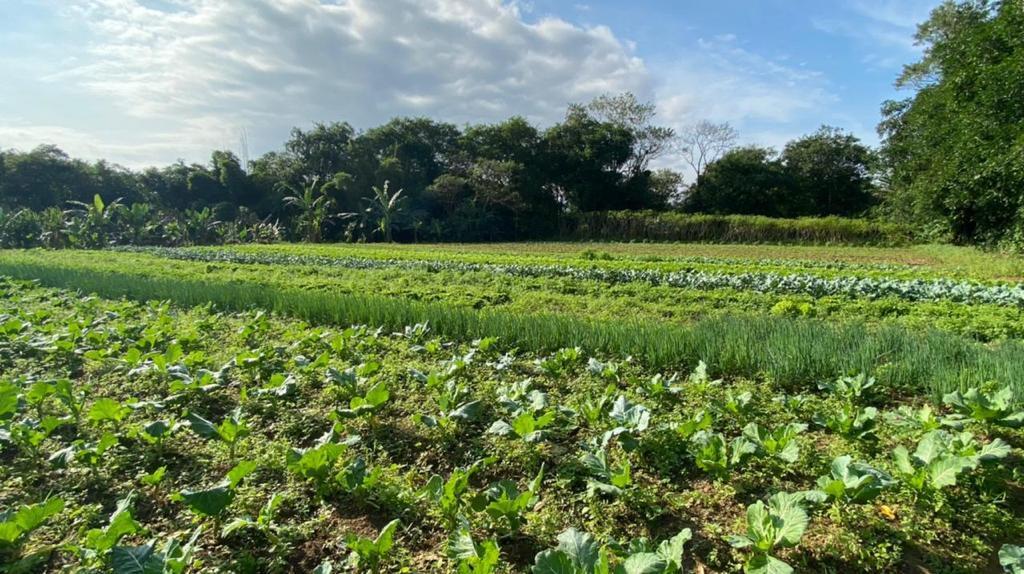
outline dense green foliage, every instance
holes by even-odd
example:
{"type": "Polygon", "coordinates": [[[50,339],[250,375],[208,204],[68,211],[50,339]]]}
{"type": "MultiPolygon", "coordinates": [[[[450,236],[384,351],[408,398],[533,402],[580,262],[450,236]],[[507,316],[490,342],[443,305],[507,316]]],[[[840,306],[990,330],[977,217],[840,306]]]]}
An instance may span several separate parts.
{"type": "MultiPolygon", "coordinates": [[[[704,363],[685,362],[673,373],[614,356],[594,356],[571,346],[551,353],[527,353],[515,340],[487,337],[468,343],[444,338],[424,323],[391,334],[367,327],[317,327],[265,312],[238,313],[91,298],[1,280],[0,291],[0,505],[12,510],[0,520],[0,557],[14,569],[176,573],[212,570],[239,572],[332,571],[348,566],[360,572],[644,572],[670,574],[691,571],[826,571],[888,572],[916,565],[937,573],[974,573],[997,559],[1011,567],[1024,520],[1000,495],[1019,479],[1021,431],[929,403],[865,376],[781,381],[766,376],[711,378],[704,363]],[[872,434],[842,433],[825,424],[851,407],[876,412],[872,434]]],[[[990,387],[968,390],[951,402],[969,404],[1010,393],[990,387]]],[[[1020,419],[1012,396],[1005,418],[1020,419]]],[[[728,373],[732,367],[713,365],[709,371],[728,373]]]]}
{"type": "Polygon", "coordinates": [[[762,147],[742,147],[728,151],[718,160],[710,164],[687,193],[682,206],[686,211],[719,214],[748,214],[774,217],[825,216],[854,216],[863,214],[878,201],[871,175],[875,162],[873,152],[855,137],[836,128],[824,126],[816,132],[788,143],[780,154],[762,147]]]}
{"type": "MultiPolygon", "coordinates": [[[[104,254],[101,260],[92,252],[68,252],[58,259],[46,253],[9,253],[0,264],[0,273],[39,280],[49,285],[79,288],[109,296],[127,296],[139,299],[170,299],[189,306],[212,302],[230,309],[265,308],[319,323],[361,322],[396,329],[415,323],[427,323],[440,334],[462,339],[497,336],[524,349],[550,350],[576,344],[588,350],[640,357],[653,366],[676,365],[703,358],[725,372],[749,375],[768,372],[779,381],[801,381],[845,371],[870,371],[890,385],[936,394],[988,380],[1005,380],[1015,385],[1024,379],[1022,349],[1015,340],[988,347],[932,328],[938,317],[947,316],[951,330],[961,329],[985,307],[952,304],[916,311],[929,303],[911,303],[905,308],[911,313],[924,312],[916,322],[908,318],[909,330],[896,321],[881,320],[874,325],[864,325],[865,310],[872,313],[893,305],[885,302],[876,307],[840,301],[836,309],[850,308],[849,322],[835,325],[805,316],[799,306],[750,317],[736,316],[735,297],[698,299],[693,306],[691,320],[680,325],[665,322],[656,312],[677,312],[685,290],[638,284],[633,296],[622,296],[600,283],[574,297],[561,298],[555,285],[525,283],[519,292],[504,290],[504,297],[514,297],[515,304],[478,305],[473,298],[481,284],[495,279],[490,273],[451,273],[367,270],[347,270],[335,279],[314,267],[222,264],[176,261],[132,254],[104,254]],[[667,289],[665,305],[642,312],[645,302],[654,289],[667,289]],[[417,291],[414,286],[425,281],[435,282],[427,291],[417,291]],[[709,301],[722,311],[709,312],[709,301]]],[[[1012,325],[1020,323],[1014,308],[1003,319],[1004,336],[1021,337],[1012,325]]]]}
{"type": "Polygon", "coordinates": [[[883,151],[890,194],[886,202],[895,217],[932,227],[936,234],[964,242],[1009,242],[1020,245],[1024,236],[1024,205],[1020,191],[1024,186],[1024,4],[1021,0],[972,0],[942,4],[919,28],[917,38],[925,50],[921,60],[906,67],[898,84],[915,89],[914,95],[906,100],[887,102],[883,107],[884,119],[879,129],[884,139],[883,151]]]}
{"type": "Polygon", "coordinates": [[[898,245],[910,242],[914,236],[909,227],[898,224],[870,220],[832,217],[788,219],[760,216],[686,214],[675,212],[635,211],[634,212],[595,212],[574,214],[566,219],[566,238],[589,241],[673,241],[684,242],[810,244],[853,245],[898,245]]]}

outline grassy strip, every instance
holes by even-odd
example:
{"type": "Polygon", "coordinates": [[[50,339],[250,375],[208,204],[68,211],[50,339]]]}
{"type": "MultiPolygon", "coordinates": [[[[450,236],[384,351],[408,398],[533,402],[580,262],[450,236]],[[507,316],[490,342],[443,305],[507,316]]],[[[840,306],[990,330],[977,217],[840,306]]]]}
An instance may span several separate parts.
{"type": "Polygon", "coordinates": [[[780,243],[870,245],[903,245],[913,242],[911,227],[868,220],[833,217],[788,219],[757,216],[684,214],[671,212],[639,211],[613,211],[609,212],[592,212],[576,214],[569,219],[565,236],[579,240],[607,240],[611,238],[628,241],[665,241],[735,243],[780,243]]]}
{"type": "Polygon", "coordinates": [[[164,299],[183,305],[213,304],[226,309],[263,308],[316,323],[341,324],[364,323],[394,329],[425,321],[442,336],[463,339],[497,335],[507,343],[531,350],[548,350],[577,345],[591,351],[634,356],[655,367],[693,364],[702,358],[720,373],[747,376],[766,374],[783,383],[806,384],[844,372],[871,371],[885,383],[906,391],[940,393],[961,386],[992,380],[1015,384],[1018,391],[1024,391],[1024,346],[1011,342],[990,348],[953,335],[932,331],[918,333],[887,325],[872,329],[860,324],[831,325],[820,321],[772,318],[719,317],[684,326],[649,322],[607,322],[552,315],[514,314],[490,311],[479,312],[438,303],[425,303],[371,296],[345,295],[262,286],[251,282],[204,281],[179,278],[158,278],[47,265],[0,261],[0,273],[18,278],[39,280],[44,285],[77,289],[109,297],[124,297],[141,300],[164,299]]]}

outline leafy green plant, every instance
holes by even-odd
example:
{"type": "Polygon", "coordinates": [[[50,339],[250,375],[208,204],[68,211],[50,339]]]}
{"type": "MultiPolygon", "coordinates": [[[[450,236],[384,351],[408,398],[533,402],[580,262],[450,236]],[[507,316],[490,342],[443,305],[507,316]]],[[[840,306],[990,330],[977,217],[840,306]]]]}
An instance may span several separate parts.
{"type": "Polygon", "coordinates": [[[599,493],[610,496],[620,496],[624,490],[632,485],[631,467],[628,459],[623,461],[621,465],[613,466],[607,459],[607,452],[602,449],[595,453],[587,452],[582,455],[580,461],[587,470],[591,477],[587,480],[588,492],[591,496],[599,493]]]}
{"type": "Polygon", "coordinates": [[[318,492],[321,496],[326,495],[332,486],[330,482],[335,464],[350,445],[358,441],[359,437],[350,437],[338,443],[337,431],[333,428],[317,440],[313,447],[305,448],[293,448],[288,452],[286,463],[288,470],[315,484],[318,492]]]}
{"type": "Polygon", "coordinates": [[[241,408],[235,408],[231,414],[218,424],[212,422],[194,413],[190,413],[185,417],[190,429],[202,438],[219,441],[227,446],[229,460],[234,462],[238,443],[250,434],[251,430],[245,422],[241,408]]]}
{"type": "Polygon", "coordinates": [[[950,437],[942,431],[932,431],[922,438],[913,454],[901,445],[894,449],[893,457],[897,474],[914,492],[926,494],[937,492],[948,486],[955,485],[959,475],[974,465],[972,459],[958,455],[949,450],[950,437]]]}
{"type": "Polygon", "coordinates": [[[477,511],[486,513],[494,521],[504,520],[507,533],[517,533],[525,521],[524,513],[534,508],[539,500],[539,493],[544,473],[543,464],[538,473],[525,491],[520,492],[517,485],[514,481],[504,480],[494,483],[475,498],[472,503],[477,511]]]}
{"type": "Polygon", "coordinates": [[[885,489],[894,484],[892,477],[882,471],[873,468],[863,463],[854,462],[851,456],[845,455],[834,458],[830,467],[830,473],[818,478],[817,483],[818,489],[834,500],[846,500],[856,503],[861,504],[871,501],[885,489]]]}
{"type": "Polygon", "coordinates": [[[690,442],[690,452],[699,468],[719,479],[727,478],[729,473],[757,451],[758,446],[745,437],[739,436],[728,442],[722,434],[705,431],[700,431],[694,435],[690,442]]]}
{"type": "Polygon", "coordinates": [[[579,347],[567,347],[559,350],[549,357],[539,361],[538,364],[542,372],[554,378],[560,377],[572,366],[579,363],[583,356],[582,351],[579,347]]]}
{"type": "Polygon", "coordinates": [[[1006,574],[1024,574],[1024,547],[1009,544],[1005,544],[1000,549],[998,555],[999,563],[1006,574]]]}
{"type": "Polygon", "coordinates": [[[799,423],[789,423],[770,430],[763,428],[756,423],[751,422],[743,430],[743,436],[757,447],[757,453],[763,456],[775,457],[785,462],[792,463],[798,459],[800,450],[797,436],[806,430],[807,425],[799,423]]]}
{"type": "Polygon", "coordinates": [[[787,574],[793,572],[791,567],[772,555],[777,549],[794,547],[798,545],[808,525],[808,517],[802,506],[803,495],[780,492],[770,497],[767,505],[760,500],[747,507],[747,530],[745,534],[730,536],[729,541],[734,548],[749,548],[753,552],[744,565],[744,571],[750,574],[787,574]]]}
{"type": "Polygon", "coordinates": [[[602,438],[602,447],[607,447],[610,442],[617,439],[626,451],[633,451],[639,446],[638,435],[647,430],[650,424],[650,411],[642,405],[632,403],[624,396],[620,395],[613,404],[609,415],[617,426],[605,432],[602,438]]]}
{"type": "Polygon", "coordinates": [[[700,410],[681,422],[673,425],[673,429],[679,436],[682,440],[689,440],[695,436],[697,432],[710,430],[713,423],[711,413],[706,410],[700,410]]]}
{"type": "Polygon", "coordinates": [[[814,414],[813,420],[816,424],[844,437],[862,440],[870,440],[874,438],[877,425],[878,410],[874,407],[859,408],[849,403],[844,403],[837,409],[814,414]]]}
{"type": "Polygon", "coordinates": [[[426,387],[433,395],[439,411],[437,415],[430,415],[419,413],[413,415],[413,420],[429,428],[451,429],[460,421],[470,421],[476,419],[483,410],[483,401],[470,399],[468,391],[454,380],[438,373],[431,373],[428,375],[414,374],[426,387]]]}
{"type": "Polygon", "coordinates": [[[115,550],[121,539],[125,536],[136,534],[142,532],[144,528],[131,516],[136,492],[132,492],[118,501],[115,510],[111,515],[106,525],[101,528],[90,529],[86,533],[84,545],[77,549],[87,563],[102,566],[110,562],[112,550],[115,550]]]}
{"type": "Polygon", "coordinates": [[[382,407],[390,398],[390,393],[388,389],[386,381],[381,380],[355,395],[349,401],[348,408],[339,409],[335,409],[334,414],[340,420],[344,420],[370,416],[382,407]]]}
{"type": "Polygon", "coordinates": [[[261,533],[272,544],[276,545],[280,543],[280,539],[277,533],[278,527],[274,520],[277,509],[284,498],[280,493],[274,493],[260,510],[255,519],[246,515],[234,519],[227,523],[221,531],[221,536],[226,537],[237,531],[245,529],[251,529],[261,533]]]}
{"type": "Polygon", "coordinates": [[[692,537],[690,529],[684,529],[675,536],[662,542],[654,547],[644,541],[637,541],[630,545],[630,550],[625,556],[617,557],[609,549],[601,547],[592,535],[571,528],[558,535],[558,544],[556,548],[542,551],[536,555],[532,573],[537,574],[682,574],[685,545],[692,537]],[[613,568],[613,558],[616,563],[613,568]]]}
{"type": "Polygon", "coordinates": [[[470,478],[495,459],[479,459],[468,467],[454,469],[447,480],[438,475],[432,475],[419,493],[419,497],[431,501],[433,510],[437,512],[448,527],[452,528],[457,524],[464,508],[468,506],[470,501],[467,495],[470,489],[470,478]]]}
{"type": "Polygon", "coordinates": [[[400,520],[396,519],[384,526],[376,537],[371,539],[353,534],[347,534],[344,541],[345,545],[351,552],[348,561],[352,567],[378,574],[385,559],[392,549],[394,542],[394,535],[400,524],[400,520]]]}
{"type": "Polygon", "coordinates": [[[28,536],[64,509],[64,501],[59,498],[52,498],[43,502],[32,504],[22,505],[16,509],[10,509],[0,512],[0,561],[12,566],[20,564],[27,566],[33,562],[34,556],[21,557],[21,548],[28,536]]]}
{"type": "Polygon", "coordinates": [[[1024,427],[1024,409],[1015,408],[1013,401],[1014,395],[1012,388],[1008,386],[991,392],[985,392],[977,388],[971,388],[964,392],[956,391],[944,395],[943,399],[944,403],[950,406],[960,414],[971,419],[989,424],[1014,428],[1024,427]]]}
{"type": "Polygon", "coordinates": [[[222,481],[212,487],[204,489],[191,489],[183,490],[172,498],[176,500],[183,502],[191,511],[200,516],[213,518],[218,521],[224,511],[235,498],[237,488],[244,478],[256,470],[258,465],[253,461],[242,461],[230,470],[222,481]]]}
{"type": "Polygon", "coordinates": [[[875,378],[869,376],[864,372],[852,377],[848,376],[840,377],[834,380],[819,383],[819,389],[826,391],[833,395],[846,400],[856,402],[869,397],[871,390],[876,384],[875,378]]]}
{"type": "Polygon", "coordinates": [[[751,414],[753,409],[752,398],[752,393],[747,391],[737,394],[730,390],[721,398],[713,403],[719,411],[725,414],[730,415],[738,419],[742,419],[751,414]]]}
{"type": "Polygon", "coordinates": [[[511,423],[501,420],[496,421],[488,428],[487,433],[502,436],[513,436],[528,443],[539,442],[545,439],[548,434],[547,428],[555,422],[557,414],[554,410],[550,410],[538,416],[531,412],[523,412],[514,418],[511,423]]]}
{"type": "Polygon", "coordinates": [[[462,524],[450,537],[447,546],[447,555],[456,562],[456,573],[461,574],[495,574],[500,563],[500,549],[496,540],[486,539],[479,542],[474,540],[467,524],[462,524]]]}
{"type": "Polygon", "coordinates": [[[177,535],[170,536],[158,547],[155,539],[143,545],[133,547],[117,546],[112,549],[111,566],[114,574],[182,574],[188,571],[195,560],[195,554],[198,547],[198,541],[203,529],[199,525],[192,533],[188,540],[183,544],[179,541],[177,535]]]}

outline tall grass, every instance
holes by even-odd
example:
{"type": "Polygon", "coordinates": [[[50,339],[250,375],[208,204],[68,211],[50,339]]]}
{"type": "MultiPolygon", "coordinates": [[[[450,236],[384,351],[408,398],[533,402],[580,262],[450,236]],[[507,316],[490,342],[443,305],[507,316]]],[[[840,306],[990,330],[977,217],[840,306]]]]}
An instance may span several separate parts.
{"type": "Polygon", "coordinates": [[[833,217],[786,219],[757,216],[688,214],[669,212],[639,211],[583,212],[567,219],[564,232],[567,237],[575,240],[630,241],[667,241],[690,242],[858,245],[903,245],[909,243],[912,237],[911,230],[904,226],[867,220],[833,217]]]}
{"type": "Polygon", "coordinates": [[[813,320],[743,317],[714,318],[688,325],[630,321],[616,322],[594,321],[555,315],[510,314],[497,311],[475,311],[442,304],[267,287],[251,283],[150,277],[30,263],[0,261],[0,274],[39,281],[43,285],[74,289],[107,297],[168,300],[184,306],[211,303],[226,310],[266,309],[320,324],[370,324],[392,329],[427,321],[435,334],[462,340],[497,335],[507,345],[535,351],[551,351],[568,345],[619,356],[632,355],[657,368],[691,368],[699,359],[707,362],[715,373],[750,376],[765,374],[796,388],[843,373],[870,371],[885,383],[909,392],[937,393],[990,380],[1011,383],[1024,392],[1024,346],[1011,341],[992,348],[952,335],[934,331],[919,333],[896,327],[869,328],[859,324],[835,325],[813,320]]]}

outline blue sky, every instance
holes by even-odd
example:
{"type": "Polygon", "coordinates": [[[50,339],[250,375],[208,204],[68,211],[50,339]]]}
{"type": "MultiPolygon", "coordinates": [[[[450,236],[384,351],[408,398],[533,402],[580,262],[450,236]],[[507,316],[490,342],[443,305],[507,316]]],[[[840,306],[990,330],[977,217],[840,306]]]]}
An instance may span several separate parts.
{"type": "Polygon", "coordinates": [[[517,113],[544,127],[560,119],[568,102],[629,90],[657,104],[661,121],[678,129],[700,119],[732,122],[745,142],[777,146],[824,123],[843,127],[874,144],[880,102],[899,95],[891,86],[901,67],[919,55],[911,37],[936,0],[647,0],[643,1],[353,0],[3,0],[0,9],[0,147],[27,149],[44,142],[59,145],[73,155],[94,159],[103,157],[135,168],[177,160],[206,162],[212,148],[238,149],[244,132],[252,156],[280,147],[290,128],[318,121],[345,120],[362,129],[399,115],[426,115],[458,123],[495,121],[517,113]]]}

